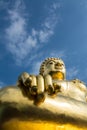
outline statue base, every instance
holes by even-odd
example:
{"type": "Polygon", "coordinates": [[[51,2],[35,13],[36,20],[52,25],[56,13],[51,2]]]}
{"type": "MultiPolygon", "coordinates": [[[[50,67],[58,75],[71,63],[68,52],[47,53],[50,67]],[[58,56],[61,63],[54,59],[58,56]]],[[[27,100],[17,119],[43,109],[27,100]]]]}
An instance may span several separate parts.
{"type": "Polygon", "coordinates": [[[38,106],[33,105],[33,101],[31,101],[27,98],[23,96],[19,88],[13,86],[9,86],[0,90],[0,130],[16,130],[14,129],[21,130],[43,130],[49,130],[47,129],[54,130],[86,130],[87,128],[87,103],[86,103],[72,99],[62,95],[57,95],[57,96],[53,98],[49,96],[45,95],[46,97],[44,102],[38,106]]]}

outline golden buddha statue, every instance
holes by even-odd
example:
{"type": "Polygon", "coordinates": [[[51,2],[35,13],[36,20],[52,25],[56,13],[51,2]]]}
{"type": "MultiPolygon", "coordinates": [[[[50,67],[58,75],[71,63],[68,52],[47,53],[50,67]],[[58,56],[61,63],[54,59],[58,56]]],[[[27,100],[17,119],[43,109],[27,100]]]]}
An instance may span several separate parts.
{"type": "Polygon", "coordinates": [[[66,70],[64,62],[59,58],[48,58],[44,61],[43,61],[40,67],[40,70],[39,75],[31,75],[25,72],[20,75],[18,81],[18,87],[20,87],[24,96],[28,97],[30,99],[34,100],[34,104],[37,105],[45,100],[45,93],[47,93],[52,97],[56,96],[57,95],[62,95],[73,98],[74,99],[81,101],[86,102],[86,96],[87,92],[86,85],[84,83],[77,79],[71,80],[66,80],[66,70]]]}
{"type": "Polygon", "coordinates": [[[86,100],[87,92],[86,85],[81,81],[77,79],[71,80],[66,80],[66,71],[64,62],[61,59],[57,58],[48,58],[44,61],[43,61],[40,67],[40,70],[38,75],[30,75],[29,73],[25,72],[20,75],[17,82],[17,86],[11,86],[4,88],[0,90],[0,130],[38,130],[67,130],[86,130],[87,128],[87,105],[86,100]]]}

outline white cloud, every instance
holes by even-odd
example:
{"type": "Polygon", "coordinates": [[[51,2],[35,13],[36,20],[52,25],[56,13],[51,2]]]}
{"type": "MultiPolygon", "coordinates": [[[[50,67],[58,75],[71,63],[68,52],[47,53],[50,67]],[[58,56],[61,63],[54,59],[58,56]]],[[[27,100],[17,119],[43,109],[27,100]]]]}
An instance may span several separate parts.
{"type": "Polygon", "coordinates": [[[70,68],[66,70],[67,74],[67,76],[69,79],[74,78],[76,77],[79,71],[76,67],[71,67],[73,68],[70,68]]]}
{"type": "Polygon", "coordinates": [[[0,89],[5,86],[5,82],[4,84],[1,80],[0,82],[0,89]]]}
{"type": "Polygon", "coordinates": [[[30,36],[26,30],[26,21],[22,14],[20,14],[20,12],[16,9],[8,11],[10,23],[10,25],[6,30],[6,36],[8,40],[7,48],[11,53],[14,57],[16,61],[17,64],[20,64],[23,59],[29,54],[32,48],[36,48],[35,47],[37,43],[37,39],[33,36],[32,37],[32,33],[30,36]]]}
{"type": "Polygon", "coordinates": [[[54,2],[56,3],[53,3],[52,7],[53,5],[53,9],[56,9],[61,7],[61,3],[60,3],[54,2]]]}
{"type": "Polygon", "coordinates": [[[53,33],[53,31],[51,30],[40,30],[39,34],[39,38],[40,42],[47,42],[49,38],[53,33]]]}
{"type": "MultiPolygon", "coordinates": [[[[44,43],[48,41],[50,37],[54,34],[54,30],[56,26],[57,22],[58,24],[58,19],[56,14],[55,11],[60,6],[58,6],[53,3],[53,4],[49,10],[47,17],[45,19],[41,25],[41,28],[37,30],[34,28],[33,28],[28,32],[29,29],[28,24],[26,20],[26,19],[23,14],[23,9],[21,14],[21,12],[20,3],[21,5],[21,0],[17,0],[14,6],[13,10],[8,10],[9,20],[10,25],[8,27],[5,31],[6,31],[6,37],[8,41],[8,43],[6,45],[8,50],[13,56],[15,60],[17,65],[21,65],[21,62],[26,59],[27,56],[31,54],[31,55],[35,55],[32,53],[32,49],[34,49],[34,53],[40,46],[43,46],[39,43],[44,43]],[[26,29],[28,26],[28,30],[26,29]],[[32,33],[29,33],[30,32],[32,33]]],[[[24,10],[24,5],[23,8],[24,10]]]]}
{"type": "Polygon", "coordinates": [[[32,73],[35,74],[39,74],[40,64],[41,66],[42,61],[37,61],[33,63],[32,68],[32,73]]]}
{"type": "Polygon", "coordinates": [[[57,22],[58,24],[59,16],[58,17],[56,13],[57,7],[58,9],[57,3],[53,3],[52,5],[48,10],[48,14],[46,18],[45,19],[42,24],[42,28],[39,32],[39,38],[40,42],[47,42],[52,35],[54,34],[54,30],[56,26],[57,22]]]}
{"type": "Polygon", "coordinates": [[[66,58],[66,54],[65,50],[61,50],[59,51],[54,51],[50,53],[51,58],[52,57],[55,57],[62,58],[62,59],[66,58]]]}
{"type": "Polygon", "coordinates": [[[15,10],[7,12],[9,13],[10,24],[11,23],[9,27],[6,29],[6,33],[8,34],[8,37],[11,42],[14,42],[14,44],[19,40],[23,41],[21,40],[23,40],[22,37],[25,37],[26,33],[25,31],[25,27],[26,23],[24,18],[20,16],[20,14],[15,10]]]}
{"type": "Polygon", "coordinates": [[[8,6],[10,2],[11,1],[0,0],[0,10],[3,9],[9,8],[8,7],[8,6]]]}

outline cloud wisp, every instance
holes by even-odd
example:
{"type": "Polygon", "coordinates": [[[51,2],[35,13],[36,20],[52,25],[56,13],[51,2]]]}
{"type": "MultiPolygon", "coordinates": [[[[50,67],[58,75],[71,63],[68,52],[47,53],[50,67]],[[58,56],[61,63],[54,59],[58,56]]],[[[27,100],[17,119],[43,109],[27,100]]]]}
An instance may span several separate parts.
{"type": "Polygon", "coordinates": [[[61,50],[59,51],[54,51],[50,53],[50,56],[53,57],[57,57],[63,59],[67,58],[66,57],[66,51],[65,50],[61,50]]]}
{"type": "MultiPolygon", "coordinates": [[[[22,12],[21,14],[21,10],[20,6],[21,0],[17,0],[15,4],[13,9],[9,10],[8,11],[9,21],[9,25],[6,29],[5,31],[6,33],[6,38],[8,42],[6,46],[7,46],[8,51],[11,53],[15,60],[17,65],[20,65],[23,60],[29,55],[29,57],[31,53],[32,55],[32,49],[37,50],[35,49],[41,46],[40,42],[41,43],[44,43],[48,41],[50,37],[54,34],[54,30],[56,26],[56,25],[58,22],[57,16],[55,12],[55,10],[58,8],[53,3],[53,5],[49,10],[48,16],[46,17],[44,21],[41,25],[41,28],[37,30],[34,28],[33,28],[29,31],[28,32],[29,28],[28,29],[27,31],[26,27],[28,27],[28,24],[26,19],[23,14],[22,12]],[[15,6],[16,5],[18,6],[15,6]]],[[[59,5],[58,7],[59,8],[59,5]]]]}
{"type": "Polygon", "coordinates": [[[10,10],[8,11],[10,23],[10,25],[6,30],[6,36],[8,40],[7,48],[14,57],[16,61],[17,64],[20,64],[22,60],[26,57],[31,50],[32,48],[36,46],[37,42],[36,38],[31,35],[33,34],[29,35],[28,34],[26,30],[26,21],[24,17],[19,13],[18,9],[13,9],[15,10],[10,10]]]}
{"type": "Polygon", "coordinates": [[[4,84],[1,80],[0,82],[0,89],[5,86],[5,82],[4,84]]]}
{"type": "Polygon", "coordinates": [[[77,77],[77,75],[79,71],[76,67],[72,67],[72,68],[67,69],[67,77],[70,79],[77,77]]]}
{"type": "Polygon", "coordinates": [[[40,42],[43,42],[41,43],[46,42],[47,42],[52,35],[54,34],[54,30],[56,26],[59,21],[59,17],[57,13],[56,14],[57,8],[58,10],[61,6],[61,4],[59,3],[54,2],[50,7],[49,9],[48,7],[47,13],[48,11],[48,16],[47,16],[42,24],[42,28],[39,32],[39,38],[40,42]]]}

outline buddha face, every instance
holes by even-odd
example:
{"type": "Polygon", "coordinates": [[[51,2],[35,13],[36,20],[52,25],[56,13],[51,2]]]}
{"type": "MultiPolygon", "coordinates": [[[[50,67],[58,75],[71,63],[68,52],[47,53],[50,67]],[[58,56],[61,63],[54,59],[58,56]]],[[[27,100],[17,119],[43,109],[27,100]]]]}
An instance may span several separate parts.
{"type": "Polygon", "coordinates": [[[44,75],[50,74],[51,75],[53,79],[65,79],[66,70],[65,67],[64,63],[61,59],[55,58],[49,58],[45,60],[41,67],[43,74],[44,75]]]}

